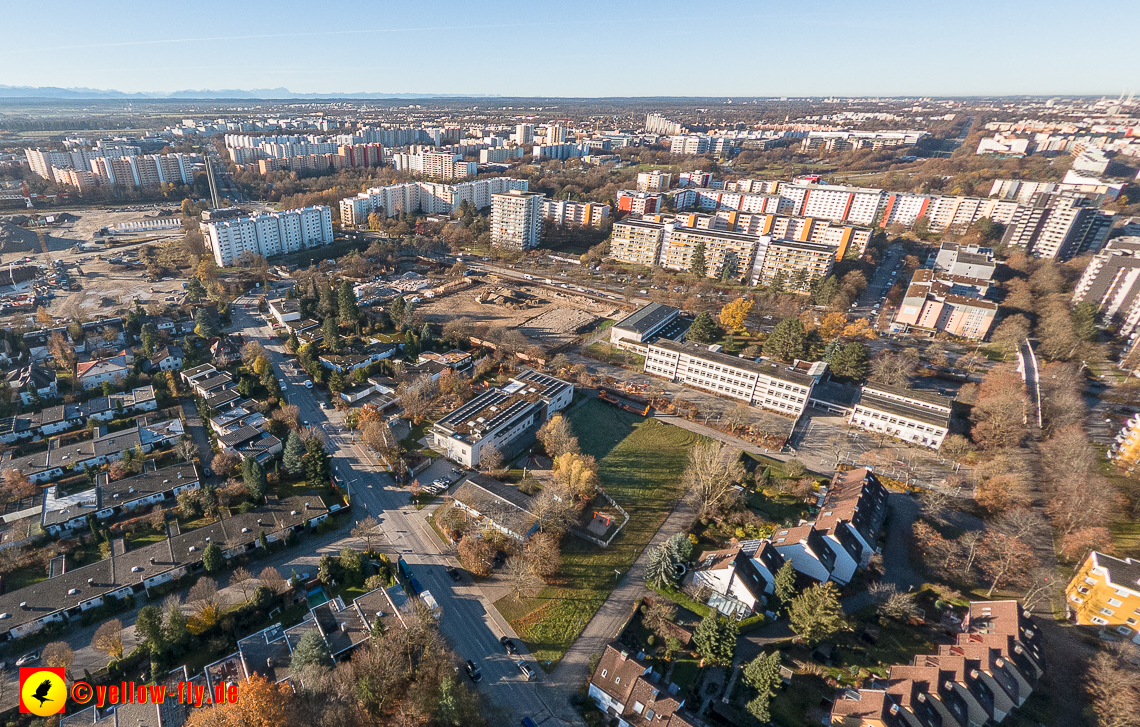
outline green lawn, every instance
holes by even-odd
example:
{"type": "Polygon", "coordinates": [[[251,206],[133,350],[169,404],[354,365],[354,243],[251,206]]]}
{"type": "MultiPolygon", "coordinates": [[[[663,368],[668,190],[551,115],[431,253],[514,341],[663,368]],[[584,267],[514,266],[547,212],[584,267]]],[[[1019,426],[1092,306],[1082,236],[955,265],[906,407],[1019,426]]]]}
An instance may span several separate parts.
{"type": "Polygon", "coordinates": [[[138,532],[126,537],[125,539],[128,551],[137,549],[166,539],[166,533],[146,532],[138,532]]]}
{"type": "Polygon", "coordinates": [[[1110,527],[1117,556],[1122,557],[1135,557],[1140,556],[1140,522],[1118,521],[1110,527]]]}
{"type": "Polygon", "coordinates": [[[617,348],[606,342],[597,342],[586,348],[583,353],[593,359],[612,364],[640,370],[644,368],[645,360],[643,356],[617,348]]]}
{"type": "Polygon", "coordinates": [[[790,521],[795,522],[808,514],[808,506],[800,499],[792,495],[782,495],[772,488],[768,488],[761,494],[754,491],[747,491],[745,499],[747,507],[771,522],[778,524],[790,521]]]}
{"type": "Polygon", "coordinates": [[[517,602],[510,595],[496,602],[496,607],[523,639],[544,669],[552,669],[603,603],[615,585],[615,569],[624,574],[684,494],[679,477],[686,464],[688,449],[704,439],[688,431],[622,411],[616,411],[594,399],[571,413],[570,419],[584,452],[598,458],[601,485],[631,516],[631,520],[608,549],[568,535],[564,541],[562,582],[546,586],[536,597],[517,602]]]}

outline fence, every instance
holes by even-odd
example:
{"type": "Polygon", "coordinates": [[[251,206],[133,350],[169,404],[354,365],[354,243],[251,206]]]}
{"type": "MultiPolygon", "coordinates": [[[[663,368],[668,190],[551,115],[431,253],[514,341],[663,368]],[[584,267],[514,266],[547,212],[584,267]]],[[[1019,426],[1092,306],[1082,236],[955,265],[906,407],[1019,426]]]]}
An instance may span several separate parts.
{"type": "Polygon", "coordinates": [[[608,547],[628,522],[630,518],[629,514],[608,495],[603,489],[599,488],[598,492],[622,515],[624,519],[614,532],[604,541],[585,532],[575,526],[571,526],[570,531],[575,536],[591,542],[602,547],[608,547]]]}

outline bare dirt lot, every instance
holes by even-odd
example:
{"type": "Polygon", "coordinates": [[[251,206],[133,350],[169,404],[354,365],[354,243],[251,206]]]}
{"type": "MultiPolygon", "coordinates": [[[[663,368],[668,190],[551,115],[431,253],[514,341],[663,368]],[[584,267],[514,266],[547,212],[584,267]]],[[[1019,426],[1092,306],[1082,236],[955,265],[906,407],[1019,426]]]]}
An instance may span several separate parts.
{"type": "MultiPolygon", "coordinates": [[[[115,236],[116,246],[107,250],[79,252],[74,247],[81,242],[102,241],[94,232],[113,224],[162,216],[175,210],[162,206],[132,208],[120,210],[86,209],[63,212],[67,221],[42,228],[49,255],[44,255],[36,230],[10,224],[12,217],[33,212],[29,210],[0,217],[0,266],[31,256],[37,264],[46,266],[55,261],[64,261],[68,273],[82,288],[78,291],[54,289],[55,297],[47,302],[46,308],[54,317],[93,319],[123,314],[137,298],[142,304],[171,302],[182,293],[181,280],[167,280],[149,283],[142,268],[130,268],[109,263],[106,259],[131,253],[144,243],[160,243],[167,238],[180,239],[184,233],[179,229],[115,236]]],[[[0,319],[0,326],[29,326],[29,314],[17,313],[0,319]]]]}
{"type": "MultiPolygon", "coordinates": [[[[521,298],[527,301],[527,305],[481,303],[476,299],[489,291],[488,285],[477,285],[457,293],[438,299],[420,303],[416,309],[429,321],[438,324],[457,317],[468,317],[475,322],[495,327],[518,329],[531,340],[546,346],[556,346],[573,340],[578,334],[600,318],[619,316],[624,312],[612,306],[582,296],[574,295],[540,286],[524,286],[514,285],[508,286],[524,294],[521,298]]],[[[502,300],[502,296],[491,296],[491,301],[502,300]]]]}

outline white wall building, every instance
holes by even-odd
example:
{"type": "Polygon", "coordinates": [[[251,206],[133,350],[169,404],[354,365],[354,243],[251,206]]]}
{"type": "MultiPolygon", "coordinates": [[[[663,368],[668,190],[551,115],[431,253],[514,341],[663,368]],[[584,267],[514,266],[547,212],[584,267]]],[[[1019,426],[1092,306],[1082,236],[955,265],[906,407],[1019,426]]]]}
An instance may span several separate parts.
{"type": "Polygon", "coordinates": [[[519,190],[512,190],[508,192],[492,195],[492,207],[490,221],[492,244],[515,249],[529,249],[537,246],[541,238],[542,227],[541,202],[544,198],[542,194],[519,190]]]}
{"type": "Polygon", "coordinates": [[[226,267],[240,260],[243,254],[265,257],[330,244],[333,240],[331,208],[327,206],[316,206],[285,211],[265,213],[239,218],[202,222],[200,226],[219,266],[226,267]]]}

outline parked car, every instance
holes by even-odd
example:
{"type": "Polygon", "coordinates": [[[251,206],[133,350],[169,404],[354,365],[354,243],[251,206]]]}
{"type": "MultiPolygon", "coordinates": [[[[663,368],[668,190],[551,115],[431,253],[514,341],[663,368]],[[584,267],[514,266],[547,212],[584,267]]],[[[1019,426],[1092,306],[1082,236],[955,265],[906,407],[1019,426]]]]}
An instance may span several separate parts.
{"type": "Polygon", "coordinates": [[[522,727],[537,727],[536,723],[529,717],[525,717],[521,722],[522,727]]]}
{"type": "Polygon", "coordinates": [[[446,571],[448,575],[453,581],[457,583],[461,581],[461,575],[457,568],[448,568],[446,571]]]}
{"type": "Polygon", "coordinates": [[[20,657],[16,662],[16,666],[25,666],[39,660],[40,658],[40,652],[36,651],[29,652],[20,657]]]}
{"type": "Polygon", "coordinates": [[[481,670],[472,660],[467,660],[465,663],[465,668],[468,675],[472,682],[479,682],[481,679],[481,670]]]}
{"type": "Polygon", "coordinates": [[[203,469],[203,474],[207,477],[213,476],[213,472],[211,468],[207,467],[203,469]]]}
{"type": "Polygon", "coordinates": [[[527,681],[534,681],[536,677],[535,671],[528,664],[525,660],[517,660],[516,665],[527,681]]]}
{"type": "Polygon", "coordinates": [[[505,648],[507,655],[515,655],[517,652],[517,650],[513,640],[506,636],[500,637],[500,644],[505,648]]]}
{"type": "Polygon", "coordinates": [[[432,485],[438,488],[445,489],[451,484],[445,479],[440,478],[433,481],[432,485]]]}

